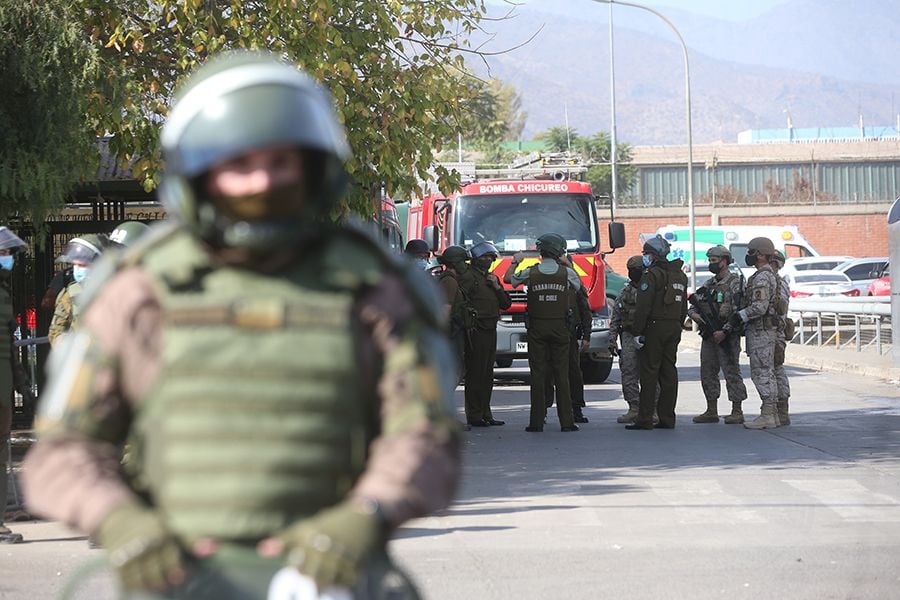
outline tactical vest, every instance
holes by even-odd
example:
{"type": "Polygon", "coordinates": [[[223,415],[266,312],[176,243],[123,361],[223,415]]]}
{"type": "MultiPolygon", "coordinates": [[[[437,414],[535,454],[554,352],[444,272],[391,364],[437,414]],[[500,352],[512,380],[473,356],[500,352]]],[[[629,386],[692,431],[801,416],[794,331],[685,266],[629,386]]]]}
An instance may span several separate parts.
{"type": "Polygon", "coordinates": [[[12,339],[13,331],[10,329],[13,327],[14,313],[12,295],[5,280],[0,286],[0,333],[3,337],[2,343],[0,343],[0,360],[8,362],[12,354],[12,339]]]}
{"type": "Polygon", "coordinates": [[[627,283],[620,294],[617,309],[619,311],[621,322],[621,327],[623,331],[631,332],[634,324],[634,319],[636,307],[637,294],[637,290],[631,283],[627,283]]]}
{"type": "Polygon", "coordinates": [[[161,376],[139,409],[135,422],[135,447],[142,483],[152,502],[164,513],[172,530],[184,539],[257,540],[344,498],[364,467],[373,427],[366,392],[359,389],[355,336],[351,332],[352,289],[322,289],[320,265],[300,266],[278,278],[234,268],[210,268],[207,257],[188,236],[180,233],[150,251],[142,258],[142,266],[156,282],[164,320],[161,376]]]}
{"type": "Polygon", "coordinates": [[[530,268],[528,279],[527,306],[529,319],[565,319],[572,303],[572,299],[569,293],[567,270],[560,266],[554,274],[545,274],[535,265],[530,268]]]}
{"type": "Polygon", "coordinates": [[[767,272],[772,274],[776,284],[769,289],[769,298],[767,310],[761,317],[750,322],[748,326],[762,327],[764,329],[772,329],[776,327],[776,307],[778,291],[777,275],[770,269],[763,267],[751,275],[747,282],[744,303],[745,308],[749,306],[753,303],[752,292],[756,278],[763,272],[767,272]]]}
{"type": "Polygon", "coordinates": [[[476,325],[488,329],[495,328],[500,316],[500,305],[495,292],[488,283],[484,274],[470,266],[465,272],[459,274],[458,279],[461,288],[467,300],[476,314],[476,325]]]}

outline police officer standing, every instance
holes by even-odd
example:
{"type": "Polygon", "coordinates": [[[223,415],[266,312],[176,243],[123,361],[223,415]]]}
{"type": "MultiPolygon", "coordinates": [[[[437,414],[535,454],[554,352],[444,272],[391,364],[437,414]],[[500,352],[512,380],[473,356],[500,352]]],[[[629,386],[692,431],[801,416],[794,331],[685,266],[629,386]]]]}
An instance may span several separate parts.
{"type": "Polygon", "coordinates": [[[777,278],[770,264],[775,252],[774,244],[768,237],[757,237],[749,241],[746,259],[747,266],[754,266],[757,270],[748,280],[745,295],[744,307],[737,313],[745,325],[746,337],[746,350],[750,360],[751,378],[761,399],[761,415],[743,426],[749,429],[765,429],[778,427],[777,408],[778,392],[774,374],[774,355],[777,342],[776,319],[776,305],[778,290],[777,278]]]}
{"type": "Polygon", "coordinates": [[[732,412],[723,420],[727,425],[744,423],[742,403],[748,397],[740,367],[740,337],[734,330],[733,316],[741,306],[743,278],[730,270],[729,266],[733,261],[730,250],[718,244],[707,251],[708,268],[715,275],[705,282],[693,297],[699,300],[688,309],[688,316],[700,325],[703,338],[701,343],[700,360],[701,383],[707,403],[707,411],[693,418],[694,423],[715,423],[719,421],[717,403],[721,392],[720,371],[724,373],[728,398],[732,406],[732,412]]]}
{"type": "Polygon", "coordinates": [[[18,354],[14,346],[14,334],[16,326],[12,295],[9,285],[9,281],[15,262],[16,254],[26,250],[26,243],[5,226],[0,226],[0,338],[0,404],[0,543],[17,543],[22,541],[22,535],[13,532],[4,525],[4,515],[7,501],[8,485],[9,441],[11,432],[13,393],[16,386],[14,379],[15,373],[19,369],[18,354]]]}
{"type": "Polygon", "coordinates": [[[80,307],[78,299],[83,289],[83,284],[91,270],[93,263],[98,259],[109,244],[109,239],[104,235],[89,234],[70,239],[65,252],[62,256],[58,258],[57,262],[72,264],[72,280],[61,292],[57,298],[48,332],[48,339],[51,346],[55,345],[59,337],[76,326],[80,318],[80,307]]]}
{"type": "Polygon", "coordinates": [[[470,248],[471,266],[460,278],[459,282],[463,292],[475,313],[473,327],[469,332],[468,341],[465,352],[465,408],[468,425],[475,427],[497,426],[504,425],[505,421],[494,419],[490,407],[493,384],[493,372],[496,355],[497,334],[496,330],[500,315],[500,310],[509,308],[511,301],[509,294],[504,290],[498,277],[491,272],[491,267],[500,255],[498,249],[490,242],[482,242],[470,248]]]}
{"type": "Polygon", "coordinates": [[[38,440],[27,457],[25,488],[32,510],[96,535],[127,589],[141,598],[265,598],[271,574],[283,567],[299,570],[322,589],[334,585],[352,587],[354,598],[378,597],[401,579],[385,554],[387,541],[398,525],[448,504],[459,473],[457,426],[449,411],[454,381],[437,292],[424,273],[393,259],[365,235],[330,224],[327,219],[346,186],[343,164],[350,153],[328,94],[307,76],[271,55],[242,52],[215,58],[188,79],[161,133],[166,169],[160,193],[172,220],[123,253],[111,274],[93,273],[80,328],[63,341],[37,418],[38,440]],[[261,563],[270,567],[266,578],[242,577],[239,592],[223,574],[239,568],[233,556],[246,568],[261,563]],[[127,439],[133,453],[127,477],[119,471],[120,447],[127,439]]]}
{"type": "Polygon", "coordinates": [[[779,270],[785,265],[785,256],[781,251],[775,250],[770,264],[776,275],[778,286],[778,291],[776,299],[776,343],[774,355],[774,373],[777,389],[777,418],[780,426],[791,425],[789,410],[790,384],[784,367],[786,347],[789,340],[793,339],[794,331],[794,323],[787,315],[789,307],[790,295],[789,285],[785,279],[779,275],[779,270]]]}
{"type": "Polygon", "coordinates": [[[633,329],[641,355],[640,363],[641,383],[639,413],[633,424],[626,425],[626,429],[639,430],[657,428],[674,429],[676,420],[675,411],[678,389],[677,350],[687,309],[687,276],[682,272],[683,261],[679,259],[668,261],[666,257],[671,249],[668,243],[660,234],[644,243],[642,259],[643,265],[647,268],[638,287],[633,329]],[[657,383],[660,387],[657,408],[659,422],[653,425],[653,414],[657,383]]]}
{"type": "Polygon", "coordinates": [[[574,270],[559,263],[559,259],[566,253],[566,240],[555,232],[541,235],[536,241],[536,247],[543,259],[540,263],[517,273],[517,268],[523,257],[520,253],[515,256],[504,278],[515,287],[527,283],[528,334],[528,357],[531,374],[531,399],[530,422],[525,431],[542,432],[547,409],[545,394],[547,379],[552,377],[557,391],[557,410],[562,432],[579,431],[574,419],[570,398],[569,365],[571,333],[569,329],[572,317],[571,294],[578,292],[582,286],[580,279],[574,270]]]}
{"type": "Polygon", "coordinates": [[[464,362],[464,353],[470,331],[474,326],[474,313],[459,282],[461,278],[467,277],[467,273],[470,268],[467,262],[470,256],[468,251],[464,247],[454,245],[446,248],[443,253],[439,255],[438,262],[445,267],[436,274],[437,281],[444,298],[445,312],[449,321],[449,335],[452,347],[457,358],[458,369],[457,384],[461,381],[464,362]]]}
{"type": "Polygon", "coordinates": [[[623,396],[628,406],[627,412],[616,419],[618,423],[633,423],[638,415],[640,396],[640,351],[633,330],[638,287],[644,272],[642,257],[639,255],[630,257],[626,264],[629,279],[615,299],[610,318],[610,338],[609,343],[611,354],[618,353],[618,358],[623,396]],[[617,338],[619,342],[617,349],[617,338]]]}

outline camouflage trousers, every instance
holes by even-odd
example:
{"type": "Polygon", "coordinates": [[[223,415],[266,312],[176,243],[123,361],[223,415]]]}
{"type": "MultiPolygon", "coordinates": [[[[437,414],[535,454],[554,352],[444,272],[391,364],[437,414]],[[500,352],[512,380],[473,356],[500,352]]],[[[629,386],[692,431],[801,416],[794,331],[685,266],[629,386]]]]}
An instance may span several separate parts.
{"type": "Polygon", "coordinates": [[[701,344],[700,355],[700,375],[702,388],[707,402],[715,402],[721,395],[720,371],[724,373],[727,393],[729,402],[741,402],[747,399],[747,392],[740,366],[740,335],[730,335],[720,345],[711,339],[704,339],[701,344]]]}
{"type": "Polygon", "coordinates": [[[776,342],[774,358],[774,373],[777,389],[777,400],[787,400],[791,395],[789,381],[784,368],[784,364],[786,347],[786,340],[783,332],[778,332],[776,336],[776,342]]]}
{"type": "Polygon", "coordinates": [[[757,326],[752,326],[747,329],[746,337],[747,341],[747,352],[750,361],[751,377],[763,405],[777,403],[778,393],[774,370],[774,358],[776,343],[776,333],[774,329],[767,329],[757,326]]]}
{"type": "Polygon", "coordinates": [[[629,407],[637,407],[639,403],[640,391],[640,351],[635,342],[635,338],[630,332],[622,331],[619,337],[621,347],[619,351],[619,366],[623,396],[629,407]]]}

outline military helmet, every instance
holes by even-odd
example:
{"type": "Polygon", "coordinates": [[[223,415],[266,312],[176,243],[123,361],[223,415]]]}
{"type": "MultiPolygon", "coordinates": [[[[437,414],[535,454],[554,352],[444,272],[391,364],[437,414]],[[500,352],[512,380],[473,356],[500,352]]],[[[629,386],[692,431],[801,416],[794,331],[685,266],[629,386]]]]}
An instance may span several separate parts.
{"type": "Polygon", "coordinates": [[[27,248],[26,243],[7,227],[5,226],[0,226],[0,249],[5,250],[9,250],[13,253],[23,251],[27,248]]]}
{"type": "Polygon", "coordinates": [[[722,245],[717,245],[712,247],[707,250],[706,255],[708,259],[724,259],[728,263],[732,262],[732,255],[729,249],[722,245]]]}
{"type": "Polygon", "coordinates": [[[438,257],[438,261],[442,264],[451,264],[464,262],[470,258],[469,252],[463,247],[457,245],[453,245],[447,247],[438,257]]]}
{"type": "Polygon", "coordinates": [[[120,246],[127,247],[131,245],[140,237],[149,230],[149,226],[139,221],[126,221],[119,224],[109,235],[109,240],[114,244],[120,246]]]}
{"type": "Polygon", "coordinates": [[[215,57],[191,75],[178,94],[161,134],[161,145],[166,167],[159,193],[167,210],[193,234],[215,245],[264,250],[296,242],[299,226],[327,216],[346,187],[346,175],[342,165],[350,155],[344,131],[336,115],[330,95],[303,72],[267,53],[238,51],[215,57]],[[303,153],[304,184],[306,189],[300,214],[241,221],[227,217],[211,203],[204,176],[211,168],[254,151],[277,147],[295,148],[303,153]]]}
{"type": "Polygon", "coordinates": [[[537,250],[543,255],[553,258],[557,258],[562,256],[566,253],[567,245],[566,240],[561,235],[554,233],[546,233],[537,238],[536,243],[537,250]]]}
{"type": "Polygon", "coordinates": [[[778,266],[779,269],[784,266],[786,259],[785,255],[779,250],[775,250],[772,257],[772,262],[775,262],[778,266]]]}
{"type": "Polygon", "coordinates": [[[430,249],[426,241],[421,239],[412,239],[406,244],[404,252],[408,254],[425,254],[430,253],[430,249]]]}
{"type": "Polygon", "coordinates": [[[767,237],[757,237],[750,240],[748,244],[748,253],[755,253],[770,256],[774,254],[775,248],[772,240],[767,237]]]}
{"type": "Polygon", "coordinates": [[[489,242],[482,242],[472,247],[470,251],[471,257],[474,259],[493,254],[495,257],[499,257],[500,253],[496,246],[489,242]]]}
{"type": "Polygon", "coordinates": [[[87,234],[79,237],[72,238],[69,242],[64,253],[55,261],[59,263],[73,263],[77,261],[89,264],[93,263],[103,252],[109,245],[109,240],[105,235],[91,234],[87,234]]]}
{"type": "Polygon", "coordinates": [[[661,258],[665,258],[670,252],[670,244],[661,235],[657,234],[657,235],[647,240],[643,246],[643,252],[646,253],[653,254],[661,258]]]}
{"type": "Polygon", "coordinates": [[[643,269],[644,267],[642,258],[641,254],[636,256],[633,256],[628,259],[626,265],[626,269],[643,269]]]}

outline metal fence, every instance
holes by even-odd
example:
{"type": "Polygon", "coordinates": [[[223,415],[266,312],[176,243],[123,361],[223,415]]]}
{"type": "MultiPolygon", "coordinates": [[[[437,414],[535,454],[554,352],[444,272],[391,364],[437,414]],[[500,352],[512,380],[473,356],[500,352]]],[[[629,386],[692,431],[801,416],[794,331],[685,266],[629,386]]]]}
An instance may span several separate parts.
{"type": "Polygon", "coordinates": [[[792,299],[789,315],[797,325],[792,342],[810,346],[828,346],[839,349],[851,349],[857,352],[871,352],[881,356],[889,354],[892,349],[892,326],[890,297],[861,297],[859,298],[811,299],[792,299]]]}

